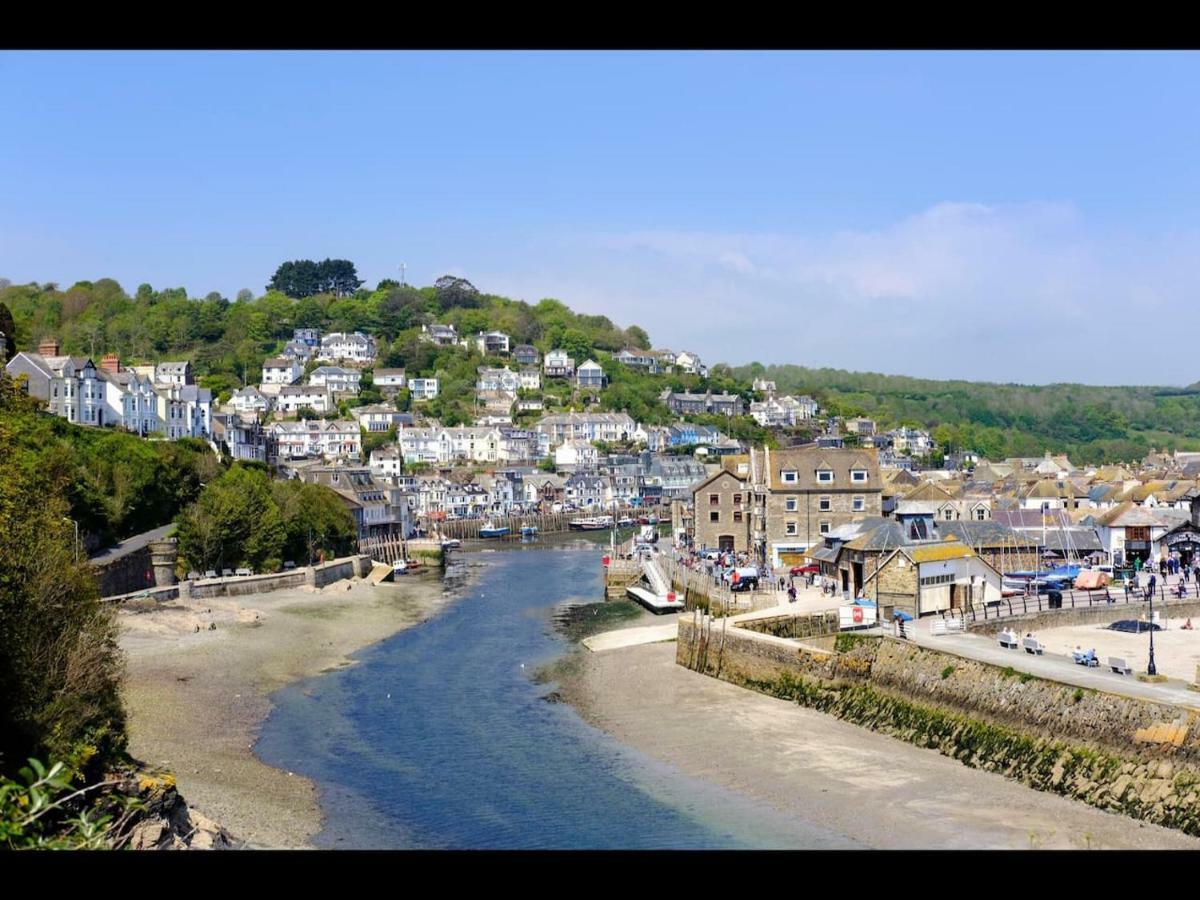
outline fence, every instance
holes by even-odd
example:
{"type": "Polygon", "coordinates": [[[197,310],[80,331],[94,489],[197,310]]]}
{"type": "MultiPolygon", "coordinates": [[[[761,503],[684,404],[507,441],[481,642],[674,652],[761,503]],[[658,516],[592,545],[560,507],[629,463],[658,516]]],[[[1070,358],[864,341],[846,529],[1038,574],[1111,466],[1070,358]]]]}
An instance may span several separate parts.
{"type": "MultiPolygon", "coordinates": [[[[944,619],[948,614],[962,617],[970,624],[992,622],[1003,618],[1063,610],[1082,609],[1146,603],[1150,599],[1145,589],[1138,587],[1130,589],[1111,585],[1105,588],[1090,590],[1077,590],[1073,588],[1056,592],[1062,596],[1061,605],[1051,606],[1048,594],[1025,594],[980,604],[969,604],[961,610],[944,610],[940,613],[944,619]]],[[[1190,590],[1188,596],[1180,598],[1174,589],[1170,590],[1165,578],[1156,584],[1154,600],[1164,608],[1197,602],[1196,590],[1190,590]]]]}

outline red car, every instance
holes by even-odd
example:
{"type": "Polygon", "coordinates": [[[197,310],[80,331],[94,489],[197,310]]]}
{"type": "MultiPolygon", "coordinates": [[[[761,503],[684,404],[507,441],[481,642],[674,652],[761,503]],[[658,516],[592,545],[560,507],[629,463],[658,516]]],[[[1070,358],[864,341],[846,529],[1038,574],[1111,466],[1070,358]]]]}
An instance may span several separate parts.
{"type": "Polygon", "coordinates": [[[788,573],[792,576],[814,574],[820,574],[820,566],[813,564],[809,565],[792,567],[788,573]]]}

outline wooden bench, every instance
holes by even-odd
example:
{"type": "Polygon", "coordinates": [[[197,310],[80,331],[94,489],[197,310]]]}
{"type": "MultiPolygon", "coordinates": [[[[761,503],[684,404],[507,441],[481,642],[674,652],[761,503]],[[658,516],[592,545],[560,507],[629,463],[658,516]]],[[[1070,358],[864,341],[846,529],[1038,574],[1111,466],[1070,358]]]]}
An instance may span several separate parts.
{"type": "Polygon", "coordinates": [[[1108,659],[1108,665],[1114,673],[1128,675],[1132,675],[1132,669],[1125,658],[1110,656],[1108,659]]]}
{"type": "Polygon", "coordinates": [[[1017,649],[1017,638],[1016,634],[1008,631],[1001,631],[998,635],[998,641],[1003,648],[1010,649],[1017,649]]]}
{"type": "Polygon", "coordinates": [[[1044,652],[1044,646],[1036,638],[1025,638],[1022,642],[1024,648],[1027,653],[1038,655],[1042,655],[1044,652]]]}

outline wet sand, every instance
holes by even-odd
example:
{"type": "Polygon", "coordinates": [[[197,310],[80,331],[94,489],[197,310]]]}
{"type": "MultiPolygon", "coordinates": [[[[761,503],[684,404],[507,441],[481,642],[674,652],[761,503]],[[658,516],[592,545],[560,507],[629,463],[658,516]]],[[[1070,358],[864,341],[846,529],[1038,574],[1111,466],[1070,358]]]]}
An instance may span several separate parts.
{"type": "Polygon", "coordinates": [[[375,586],[364,581],[338,582],[319,590],[303,588],[247,596],[168,604],[151,612],[123,611],[121,644],[128,656],[128,675],[124,691],[129,720],[130,750],[135,757],[175,772],[180,793],[191,806],[218,822],[248,847],[307,848],[322,823],[317,793],[311,781],[264,764],[251,751],[260,727],[271,709],[268,695],[291,682],[351,664],[347,655],[428,619],[452,599],[435,573],[375,586]]]}
{"type": "Polygon", "coordinates": [[[585,719],[622,742],[696,777],[722,786],[876,848],[903,849],[1200,848],[1200,839],[1097,809],[1077,801],[1031,789],[997,774],[971,769],[945,756],[801,707],[692,672],[675,664],[675,644],[651,644],[595,653],[576,648],[574,665],[563,666],[559,691],[585,719]]]}

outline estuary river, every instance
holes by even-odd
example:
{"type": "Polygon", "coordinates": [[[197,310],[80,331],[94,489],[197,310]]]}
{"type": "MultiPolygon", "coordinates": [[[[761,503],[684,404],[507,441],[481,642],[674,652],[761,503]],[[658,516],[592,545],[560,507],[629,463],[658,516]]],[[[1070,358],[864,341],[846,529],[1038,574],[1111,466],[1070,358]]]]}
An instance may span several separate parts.
{"type": "Polygon", "coordinates": [[[584,540],[460,554],[476,571],[458,600],[436,617],[357,654],[358,665],[292,685],[272,697],[275,707],[254,750],[266,763],[310,777],[320,788],[324,827],[314,843],[329,848],[572,849],[725,848],[844,848],[862,845],[837,832],[772,809],[741,794],[703,782],[629,748],[584,722],[569,705],[543,700],[553,686],[534,682],[532,673],[571,649],[554,619],[568,603],[595,603],[603,594],[599,546],[584,540]]]}

